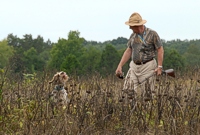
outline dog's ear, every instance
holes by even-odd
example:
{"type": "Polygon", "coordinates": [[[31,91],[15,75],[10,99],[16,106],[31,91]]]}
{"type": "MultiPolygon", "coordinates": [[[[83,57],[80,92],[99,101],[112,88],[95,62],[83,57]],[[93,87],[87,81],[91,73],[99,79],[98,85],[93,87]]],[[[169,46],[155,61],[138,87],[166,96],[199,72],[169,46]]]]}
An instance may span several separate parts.
{"type": "Polygon", "coordinates": [[[54,75],[51,81],[49,81],[49,84],[53,83],[55,81],[56,77],[59,77],[59,74],[58,73],[54,75]]]}
{"type": "Polygon", "coordinates": [[[49,84],[54,83],[52,82],[56,79],[55,78],[54,76],[50,82],[49,80],[49,84]]]}
{"type": "Polygon", "coordinates": [[[54,78],[55,81],[55,78],[60,76],[60,75],[59,71],[57,74],[55,74],[53,78],[54,78]]]}
{"type": "Polygon", "coordinates": [[[62,72],[57,72],[54,76],[60,75],[61,73],[62,72]]]}
{"type": "Polygon", "coordinates": [[[66,80],[68,81],[69,80],[69,76],[67,74],[66,76],[66,80]]]}

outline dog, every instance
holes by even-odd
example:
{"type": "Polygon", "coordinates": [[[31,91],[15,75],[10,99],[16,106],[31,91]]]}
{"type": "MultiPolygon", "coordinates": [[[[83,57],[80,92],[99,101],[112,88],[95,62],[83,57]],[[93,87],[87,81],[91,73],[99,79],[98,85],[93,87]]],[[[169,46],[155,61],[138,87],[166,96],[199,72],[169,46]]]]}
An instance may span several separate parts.
{"type": "Polygon", "coordinates": [[[67,90],[66,92],[65,87],[67,87],[67,81],[69,80],[69,76],[65,73],[67,72],[60,71],[62,72],[57,72],[53,77],[51,81],[49,81],[49,84],[53,84],[54,85],[54,89],[51,93],[50,96],[51,100],[53,103],[53,105],[60,106],[67,106],[67,105],[70,101],[69,96],[68,98],[67,90]]]}
{"type": "Polygon", "coordinates": [[[66,72],[60,71],[62,72],[57,72],[53,77],[51,81],[49,81],[49,84],[53,83],[55,85],[60,85],[64,86],[65,89],[67,86],[67,82],[69,79],[68,74],[67,76],[66,72]]]}

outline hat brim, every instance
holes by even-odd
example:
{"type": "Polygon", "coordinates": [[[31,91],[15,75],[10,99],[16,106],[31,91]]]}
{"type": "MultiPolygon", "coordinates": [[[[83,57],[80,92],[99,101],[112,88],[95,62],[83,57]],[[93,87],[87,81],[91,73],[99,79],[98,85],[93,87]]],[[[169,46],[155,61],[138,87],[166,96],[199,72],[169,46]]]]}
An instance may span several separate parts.
{"type": "Polygon", "coordinates": [[[143,20],[139,23],[130,23],[129,21],[125,22],[126,25],[133,26],[139,26],[144,24],[148,21],[145,20],[143,20]]]}

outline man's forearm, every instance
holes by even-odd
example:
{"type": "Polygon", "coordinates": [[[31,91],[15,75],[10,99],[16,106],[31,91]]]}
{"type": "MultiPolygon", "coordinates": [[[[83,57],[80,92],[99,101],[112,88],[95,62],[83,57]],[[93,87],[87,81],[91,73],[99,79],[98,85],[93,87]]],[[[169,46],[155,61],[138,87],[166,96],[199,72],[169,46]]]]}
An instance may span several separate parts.
{"type": "Polygon", "coordinates": [[[123,67],[124,64],[130,59],[132,51],[131,48],[127,48],[124,53],[118,66],[119,67],[123,67]]]}
{"type": "Polygon", "coordinates": [[[162,66],[163,62],[164,52],[164,50],[162,46],[159,48],[158,47],[158,51],[157,49],[158,53],[157,58],[158,62],[158,66],[162,66]]]}

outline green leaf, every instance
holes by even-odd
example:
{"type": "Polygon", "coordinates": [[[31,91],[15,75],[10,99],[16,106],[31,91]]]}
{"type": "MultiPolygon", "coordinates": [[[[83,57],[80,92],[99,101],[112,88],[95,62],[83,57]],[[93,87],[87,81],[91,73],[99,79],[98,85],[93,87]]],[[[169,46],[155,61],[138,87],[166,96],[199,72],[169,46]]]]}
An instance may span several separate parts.
{"type": "Polygon", "coordinates": [[[23,123],[21,121],[19,123],[21,129],[23,127],[23,123]]]}

